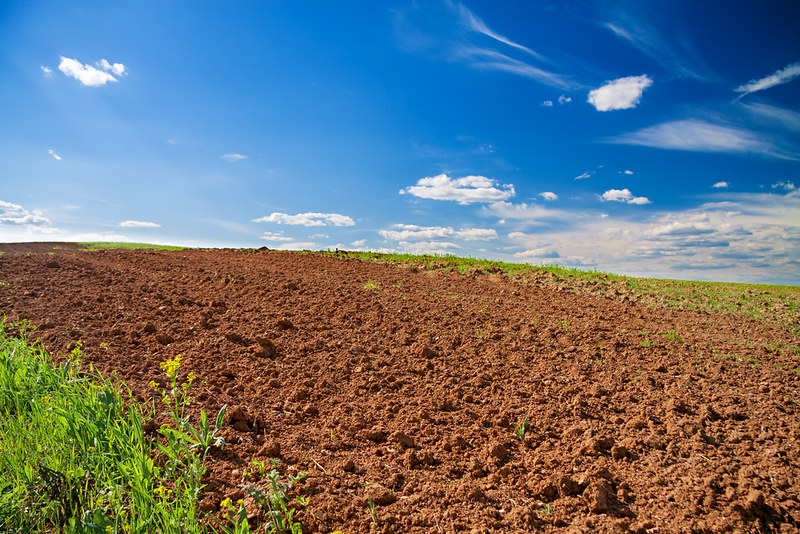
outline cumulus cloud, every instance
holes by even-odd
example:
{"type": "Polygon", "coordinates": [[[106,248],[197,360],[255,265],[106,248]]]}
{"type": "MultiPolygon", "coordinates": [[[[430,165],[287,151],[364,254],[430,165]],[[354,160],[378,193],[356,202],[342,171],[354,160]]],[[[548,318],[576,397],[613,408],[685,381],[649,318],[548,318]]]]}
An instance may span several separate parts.
{"type": "Polygon", "coordinates": [[[141,221],[127,220],[120,223],[119,224],[120,227],[131,228],[160,228],[161,225],[153,222],[141,221]]]}
{"type": "Polygon", "coordinates": [[[253,220],[253,222],[270,222],[280,224],[308,226],[306,227],[317,226],[353,226],[355,223],[353,219],[348,216],[334,213],[323,213],[311,212],[292,215],[278,212],[259,218],[253,220]]]}
{"type": "Polygon", "coordinates": [[[627,170],[623,171],[624,174],[629,175],[633,175],[634,173],[634,172],[630,170],[627,170]]]}
{"type": "Polygon", "coordinates": [[[553,101],[549,100],[546,100],[541,103],[541,106],[546,107],[552,107],[553,105],[553,101]]]}
{"type": "Polygon", "coordinates": [[[753,132],[735,127],[720,125],[697,119],[689,119],[664,123],[623,135],[607,141],[614,143],[636,145],[667,149],[706,152],[757,153],[778,157],[795,159],[785,153],[753,132]]]}
{"type": "Polygon", "coordinates": [[[726,181],[720,181],[715,183],[710,187],[719,189],[722,188],[728,188],[730,184],[726,181]]]}
{"type": "Polygon", "coordinates": [[[77,79],[82,85],[95,87],[104,85],[109,82],[114,82],[118,80],[112,74],[119,76],[125,73],[126,69],[124,65],[120,63],[109,63],[106,59],[102,59],[96,64],[101,67],[99,69],[87,64],[83,64],[78,60],[61,56],[60,59],[59,70],[67,76],[77,79]]]}
{"type": "Polygon", "coordinates": [[[22,225],[32,227],[49,227],[52,225],[51,221],[47,218],[38,210],[29,211],[20,205],[0,200],[0,225],[22,225]]]}
{"type": "Polygon", "coordinates": [[[351,243],[351,246],[356,247],[362,247],[367,244],[367,239],[360,239],[362,240],[358,240],[351,243]]]}
{"type": "Polygon", "coordinates": [[[560,95],[562,96],[559,96],[558,101],[560,105],[564,105],[566,103],[572,102],[572,98],[564,95],[560,95]]]}
{"type": "Polygon", "coordinates": [[[105,71],[109,71],[118,76],[124,75],[126,68],[123,64],[119,63],[114,63],[112,64],[105,59],[101,59],[97,64],[105,71]]]}
{"type": "Polygon", "coordinates": [[[55,153],[53,149],[48,149],[48,154],[50,154],[53,158],[57,160],[61,160],[62,158],[62,157],[55,153]]]}
{"type": "Polygon", "coordinates": [[[753,80],[734,89],[735,92],[741,93],[737,100],[749,94],[767,89],[777,85],[789,82],[800,76],[800,61],[789,65],[763,78],[757,80],[753,80]]]}
{"type": "Polygon", "coordinates": [[[455,201],[463,205],[478,202],[493,202],[505,200],[515,195],[513,184],[499,186],[495,180],[482,176],[469,176],[458,178],[450,178],[445,173],[432,177],[426,177],[419,180],[415,186],[409,186],[399,192],[401,194],[409,194],[420,198],[429,199],[455,201]]]}
{"type": "Polygon", "coordinates": [[[598,111],[606,111],[628,109],[636,107],[639,103],[644,90],[652,85],[652,80],[646,75],[621,78],[607,82],[599,88],[590,91],[588,97],[588,102],[592,104],[598,111]]]}
{"type": "Polygon", "coordinates": [[[493,229],[481,228],[464,228],[460,230],[456,230],[452,227],[430,226],[426,227],[414,225],[402,224],[397,224],[386,230],[380,230],[378,233],[385,239],[399,241],[405,241],[417,239],[424,239],[428,240],[446,238],[462,239],[469,241],[498,239],[497,232],[493,229]]]}
{"type": "Polygon", "coordinates": [[[613,189],[608,190],[602,194],[601,198],[605,201],[614,201],[637,205],[651,204],[651,201],[645,197],[635,197],[628,188],[626,188],[621,190],[613,189]]]}
{"type": "Polygon", "coordinates": [[[231,162],[235,162],[247,159],[247,156],[241,154],[235,153],[227,153],[229,154],[224,154],[220,156],[220,157],[226,161],[231,162]]]}
{"type": "Polygon", "coordinates": [[[558,195],[552,192],[543,192],[538,194],[545,200],[550,201],[558,200],[558,195]]]}

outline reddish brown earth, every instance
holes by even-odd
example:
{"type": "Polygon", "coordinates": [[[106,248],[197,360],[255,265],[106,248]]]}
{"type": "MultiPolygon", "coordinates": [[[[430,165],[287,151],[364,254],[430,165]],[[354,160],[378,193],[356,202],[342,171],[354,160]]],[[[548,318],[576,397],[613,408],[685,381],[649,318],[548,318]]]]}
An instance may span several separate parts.
{"type": "Polygon", "coordinates": [[[430,272],[347,259],[248,250],[124,251],[83,252],[16,245],[0,256],[0,308],[11,320],[30,319],[47,349],[63,355],[81,340],[88,360],[105,374],[115,369],[143,400],[150,394],[147,383],[162,378],[158,363],[182,354],[182,373],[195,372],[195,408],[215,412],[225,403],[231,408],[225,429],[226,449],[212,453],[202,508],[215,511],[223,497],[240,498],[242,482],[259,483],[259,475],[242,480],[252,461],[278,457],[282,473],[310,473],[295,489],[311,501],[297,515],[307,532],[520,532],[560,530],[607,532],[747,531],[796,533],[800,527],[800,380],[797,347],[800,342],[784,325],[735,316],[654,309],[622,299],[601,298],[555,289],[542,274],[512,280],[503,274],[430,272]],[[528,419],[525,441],[516,440],[511,425],[528,419]],[[366,498],[376,501],[377,525],[372,525],[366,498]]]}

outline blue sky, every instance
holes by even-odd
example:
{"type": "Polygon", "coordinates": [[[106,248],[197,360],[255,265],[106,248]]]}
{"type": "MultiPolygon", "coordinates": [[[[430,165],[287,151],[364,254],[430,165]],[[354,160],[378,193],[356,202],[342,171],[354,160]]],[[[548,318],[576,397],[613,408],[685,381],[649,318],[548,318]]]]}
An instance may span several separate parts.
{"type": "Polygon", "coordinates": [[[796,2],[464,2],[307,2],[278,0],[266,2],[2,2],[0,17],[0,241],[107,240],[209,246],[368,250],[448,253],[539,264],[544,263],[658,277],[800,284],[800,35],[796,28],[800,10],[796,2]]]}

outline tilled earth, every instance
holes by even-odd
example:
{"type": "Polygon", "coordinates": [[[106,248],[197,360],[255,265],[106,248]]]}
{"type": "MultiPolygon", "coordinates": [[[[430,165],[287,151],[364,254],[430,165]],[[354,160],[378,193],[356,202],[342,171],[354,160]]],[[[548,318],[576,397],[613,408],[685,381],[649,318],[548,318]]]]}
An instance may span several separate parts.
{"type": "Polygon", "coordinates": [[[242,485],[264,482],[251,462],[279,458],[281,473],[309,473],[293,490],[311,500],[296,513],[306,532],[520,532],[562,530],[605,532],[737,531],[792,532],[800,531],[800,354],[800,340],[782,324],[736,316],[650,308],[623,298],[594,297],[557,288],[542,274],[515,278],[484,272],[429,272],[350,259],[249,250],[115,251],[82,252],[44,245],[5,245],[0,260],[0,309],[12,322],[29,318],[46,348],[64,356],[81,340],[87,360],[107,376],[114,369],[142,400],[150,398],[149,382],[164,379],[158,363],[182,354],[181,374],[195,373],[193,409],[214,412],[228,404],[224,449],[212,451],[202,509],[218,513],[223,498],[243,498],[242,485]],[[524,441],[516,438],[513,426],[525,422],[524,441]],[[374,525],[367,499],[376,503],[374,525]]]}

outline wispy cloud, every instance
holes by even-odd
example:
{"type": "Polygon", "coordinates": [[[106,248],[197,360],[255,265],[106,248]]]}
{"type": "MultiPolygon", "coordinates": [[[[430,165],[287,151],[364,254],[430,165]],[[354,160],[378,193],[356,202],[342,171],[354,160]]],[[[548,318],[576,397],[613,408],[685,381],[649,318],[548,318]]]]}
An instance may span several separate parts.
{"type": "Polygon", "coordinates": [[[762,121],[767,121],[774,124],[778,124],[785,129],[794,132],[800,132],[800,113],[791,110],[776,106],[769,105],[761,103],[747,103],[743,105],[746,110],[762,121]]]}
{"type": "Polygon", "coordinates": [[[789,65],[761,79],[753,80],[734,89],[735,92],[741,93],[737,100],[749,94],[764,90],[781,84],[789,82],[800,76],[800,61],[789,65]]]}
{"type": "Polygon", "coordinates": [[[461,63],[477,70],[505,72],[532,79],[549,86],[565,89],[578,86],[575,82],[551,68],[549,60],[540,53],[505,36],[492,29],[479,17],[460,2],[446,0],[442,3],[429,2],[412,5],[406,8],[395,10],[395,26],[402,45],[409,50],[429,53],[447,61],[461,63]]]}
{"type": "Polygon", "coordinates": [[[613,201],[630,204],[641,205],[649,204],[652,202],[645,197],[635,197],[629,189],[626,188],[621,190],[615,189],[606,190],[601,196],[602,201],[613,201]]]}
{"type": "Polygon", "coordinates": [[[50,154],[54,159],[58,160],[62,160],[62,157],[57,154],[53,149],[48,149],[48,154],[50,154]]]}
{"type": "Polygon", "coordinates": [[[522,203],[516,204],[508,202],[496,202],[482,208],[481,215],[489,217],[496,217],[502,222],[509,220],[520,221],[527,225],[541,225],[547,222],[566,219],[571,216],[566,212],[543,207],[534,203],[522,203]]]}
{"type": "Polygon", "coordinates": [[[260,238],[268,241],[279,242],[288,242],[293,241],[293,238],[285,236],[282,232],[272,233],[274,232],[265,232],[260,238]]]}
{"type": "Polygon", "coordinates": [[[538,196],[541,196],[544,200],[549,201],[554,201],[558,199],[558,195],[556,193],[552,192],[543,192],[538,194],[538,196]]]}
{"type": "Polygon", "coordinates": [[[59,70],[67,76],[77,79],[82,85],[95,87],[104,85],[109,82],[115,82],[118,80],[113,75],[122,76],[126,71],[126,67],[120,63],[109,63],[106,59],[102,59],[96,64],[100,67],[99,69],[87,64],[83,64],[78,60],[61,56],[60,59],[59,70]]]}
{"type": "Polygon", "coordinates": [[[626,41],[641,53],[649,57],[668,70],[679,76],[685,76],[700,79],[707,79],[709,70],[697,54],[694,48],[686,37],[680,34],[673,34],[669,39],[647,21],[649,15],[642,13],[635,16],[629,12],[617,11],[610,22],[600,24],[621,39],[626,41]]]}
{"type": "Polygon", "coordinates": [[[753,153],[788,159],[796,159],[796,155],[788,154],[752,131],[730,126],[720,125],[697,119],[688,119],[663,123],[607,140],[608,142],[652,147],[666,149],[706,152],[753,153]]]}
{"type": "Polygon", "coordinates": [[[237,162],[242,160],[247,159],[247,156],[237,153],[228,153],[220,156],[220,157],[226,161],[231,162],[237,162]]]}
{"type": "Polygon", "coordinates": [[[40,66],[44,76],[49,78],[52,77],[53,70],[46,66],[40,66]]]}
{"type": "Polygon", "coordinates": [[[160,228],[161,226],[160,224],[152,222],[142,221],[127,220],[119,223],[119,227],[130,228],[160,228]]]}
{"type": "Polygon", "coordinates": [[[573,178],[575,179],[572,180],[581,180],[589,178],[594,175],[596,171],[587,171],[573,178]]]}
{"type": "Polygon", "coordinates": [[[430,226],[426,227],[406,224],[397,224],[388,229],[378,231],[379,235],[385,239],[397,241],[422,240],[428,240],[445,238],[460,239],[467,241],[486,240],[490,240],[497,239],[497,233],[494,229],[482,228],[464,228],[457,230],[452,227],[430,226]]]}
{"type": "Polygon", "coordinates": [[[310,227],[315,226],[353,226],[355,223],[353,219],[348,216],[335,213],[324,213],[310,212],[291,215],[274,211],[272,214],[259,218],[253,220],[253,222],[270,222],[279,224],[294,225],[298,225],[310,227]]]}
{"type": "Polygon", "coordinates": [[[634,108],[639,104],[644,90],[652,85],[652,80],[646,75],[621,78],[607,82],[600,87],[589,92],[588,101],[599,111],[606,111],[628,109],[634,108]]]}
{"type": "Polygon", "coordinates": [[[482,176],[469,176],[458,178],[450,178],[445,173],[432,177],[426,177],[418,180],[417,184],[400,190],[399,194],[409,194],[419,198],[439,200],[455,201],[463,205],[478,202],[493,202],[506,200],[515,195],[513,184],[499,186],[495,180],[482,176]]]}

